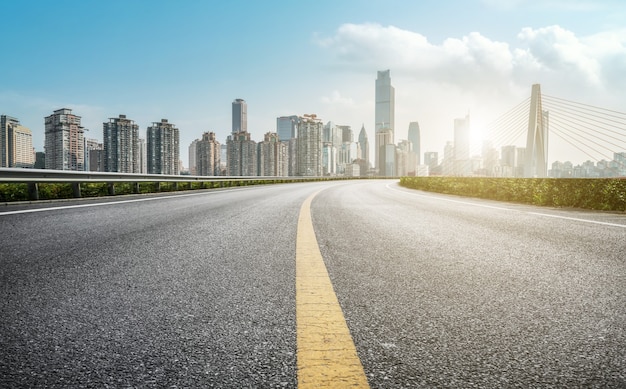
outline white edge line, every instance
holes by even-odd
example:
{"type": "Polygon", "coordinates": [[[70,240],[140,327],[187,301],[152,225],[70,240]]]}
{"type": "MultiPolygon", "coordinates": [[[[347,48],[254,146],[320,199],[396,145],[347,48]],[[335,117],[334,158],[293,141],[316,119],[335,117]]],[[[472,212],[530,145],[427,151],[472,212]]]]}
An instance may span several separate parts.
{"type": "Polygon", "coordinates": [[[412,195],[429,198],[456,203],[473,206],[494,209],[505,211],[516,211],[523,213],[540,216],[555,218],[559,219],[583,222],[607,226],[626,228],[626,225],[622,224],[613,223],[597,221],[586,219],[576,218],[550,214],[537,212],[525,211],[521,211],[508,208],[492,206],[487,205],[449,199],[434,196],[430,196],[417,193],[413,193],[408,191],[399,190],[390,186],[392,184],[387,184],[386,187],[392,190],[412,195]]]}
{"type": "MultiPolygon", "coordinates": [[[[151,197],[139,199],[126,200],[112,201],[99,203],[83,204],[42,208],[20,210],[12,211],[0,212],[0,216],[31,213],[69,209],[113,205],[128,203],[150,201],[194,196],[221,193],[225,191],[212,191],[208,192],[193,193],[155,197],[151,197]]],[[[228,191],[251,189],[248,187],[243,188],[232,188],[228,191]]]]}

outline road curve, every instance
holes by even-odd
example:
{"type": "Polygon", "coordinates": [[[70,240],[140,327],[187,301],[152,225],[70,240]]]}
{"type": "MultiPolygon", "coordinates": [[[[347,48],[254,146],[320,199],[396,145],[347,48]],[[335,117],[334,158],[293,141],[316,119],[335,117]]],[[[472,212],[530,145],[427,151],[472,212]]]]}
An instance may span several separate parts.
{"type": "Polygon", "coordinates": [[[391,180],[370,181],[286,184],[159,196],[111,198],[49,204],[10,206],[0,209],[0,286],[0,387],[296,387],[298,380],[296,329],[296,246],[298,219],[303,201],[321,189],[310,205],[311,216],[319,247],[370,387],[626,387],[626,217],[622,214],[550,209],[438,195],[404,189],[391,180]]]}

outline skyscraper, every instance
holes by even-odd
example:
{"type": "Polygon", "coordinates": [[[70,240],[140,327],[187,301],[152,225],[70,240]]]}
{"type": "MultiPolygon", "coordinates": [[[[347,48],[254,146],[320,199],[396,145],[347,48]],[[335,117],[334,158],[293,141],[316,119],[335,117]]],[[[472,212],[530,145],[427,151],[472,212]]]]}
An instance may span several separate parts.
{"type": "Polygon", "coordinates": [[[11,167],[32,168],[34,165],[34,155],[32,143],[32,132],[27,128],[21,125],[17,119],[6,115],[0,115],[0,167],[11,167]]]}
{"type": "Polygon", "coordinates": [[[221,144],[216,140],[216,136],[214,132],[205,132],[202,137],[202,139],[196,142],[196,154],[195,158],[196,168],[196,174],[202,176],[216,176],[220,174],[221,144]]]}
{"type": "Polygon", "coordinates": [[[106,172],[136,173],[140,173],[139,160],[139,127],[133,120],[127,119],[126,115],[119,115],[119,118],[110,118],[108,123],[103,123],[104,168],[106,172]]]}
{"type": "Polygon", "coordinates": [[[84,129],[81,125],[81,117],[73,114],[71,109],[63,108],[53,112],[53,114],[45,118],[45,159],[46,169],[67,170],[84,171],[84,129]]]}
{"type": "Polygon", "coordinates": [[[277,118],[277,133],[279,140],[285,142],[297,137],[297,133],[298,115],[292,115],[290,116],[283,116],[277,118]]]}
{"type": "Polygon", "coordinates": [[[315,114],[310,115],[304,115],[301,119],[298,127],[297,144],[297,165],[296,176],[322,176],[322,135],[324,126],[321,120],[317,118],[315,114]]]}
{"type": "Polygon", "coordinates": [[[360,148],[360,154],[357,158],[364,160],[366,166],[369,166],[369,144],[367,134],[365,129],[364,124],[363,124],[359,134],[358,141],[360,148]]]}
{"type": "Polygon", "coordinates": [[[375,149],[376,166],[381,176],[388,176],[394,174],[388,174],[385,169],[392,157],[384,154],[392,148],[385,147],[389,144],[394,145],[394,139],[393,132],[395,128],[395,90],[391,84],[390,69],[383,71],[378,71],[375,86],[375,132],[376,136],[375,141],[375,149]]]}
{"type": "Polygon", "coordinates": [[[244,99],[235,99],[232,104],[232,133],[233,135],[239,132],[247,132],[247,105],[244,99]]]}
{"type": "Polygon", "coordinates": [[[421,162],[421,158],[420,129],[418,122],[410,122],[408,132],[408,139],[412,144],[412,150],[416,157],[416,163],[418,166],[421,162]]]}
{"type": "Polygon", "coordinates": [[[153,122],[151,126],[147,128],[147,164],[148,174],[158,174],[177,175],[180,173],[179,142],[179,130],[174,124],[169,123],[167,119],[162,119],[161,122],[153,122]]]}

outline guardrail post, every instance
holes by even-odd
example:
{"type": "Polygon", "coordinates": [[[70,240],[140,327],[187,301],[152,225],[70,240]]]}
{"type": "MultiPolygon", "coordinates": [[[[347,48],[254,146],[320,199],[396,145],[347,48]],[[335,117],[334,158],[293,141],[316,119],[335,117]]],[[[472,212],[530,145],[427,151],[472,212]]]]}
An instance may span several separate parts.
{"type": "Polygon", "coordinates": [[[113,182],[111,182],[107,184],[108,190],[108,195],[113,196],[115,195],[115,187],[113,182]]]}
{"type": "Polygon", "coordinates": [[[139,182],[135,182],[134,184],[133,182],[133,193],[135,194],[139,194],[140,192],[140,184],[139,182]]]}
{"type": "Polygon", "coordinates": [[[38,183],[29,183],[27,184],[28,190],[28,199],[34,201],[39,200],[39,196],[38,183]]]}
{"type": "Polygon", "coordinates": [[[155,185],[155,190],[156,192],[160,192],[161,190],[161,184],[160,182],[156,182],[155,185]]]}
{"type": "Polygon", "coordinates": [[[179,189],[179,184],[180,183],[176,182],[174,184],[174,191],[178,191],[179,189]]]}
{"type": "Polygon", "coordinates": [[[80,198],[81,196],[81,190],[80,183],[78,182],[74,182],[73,184],[72,182],[73,196],[75,198],[80,198]]]}

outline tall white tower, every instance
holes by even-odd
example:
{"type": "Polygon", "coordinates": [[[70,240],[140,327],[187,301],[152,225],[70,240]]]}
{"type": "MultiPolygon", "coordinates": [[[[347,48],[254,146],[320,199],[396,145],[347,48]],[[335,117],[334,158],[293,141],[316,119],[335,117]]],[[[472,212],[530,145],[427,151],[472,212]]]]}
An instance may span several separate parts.
{"type": "Polygon", "coordinates": [[[548,131],[548,112],[543,112],[541,97],[540,84],[533,84],[532,89],[528,127],[527,142],[524,169],[526,178],[539,177],[547,177],[548,131]]]}

